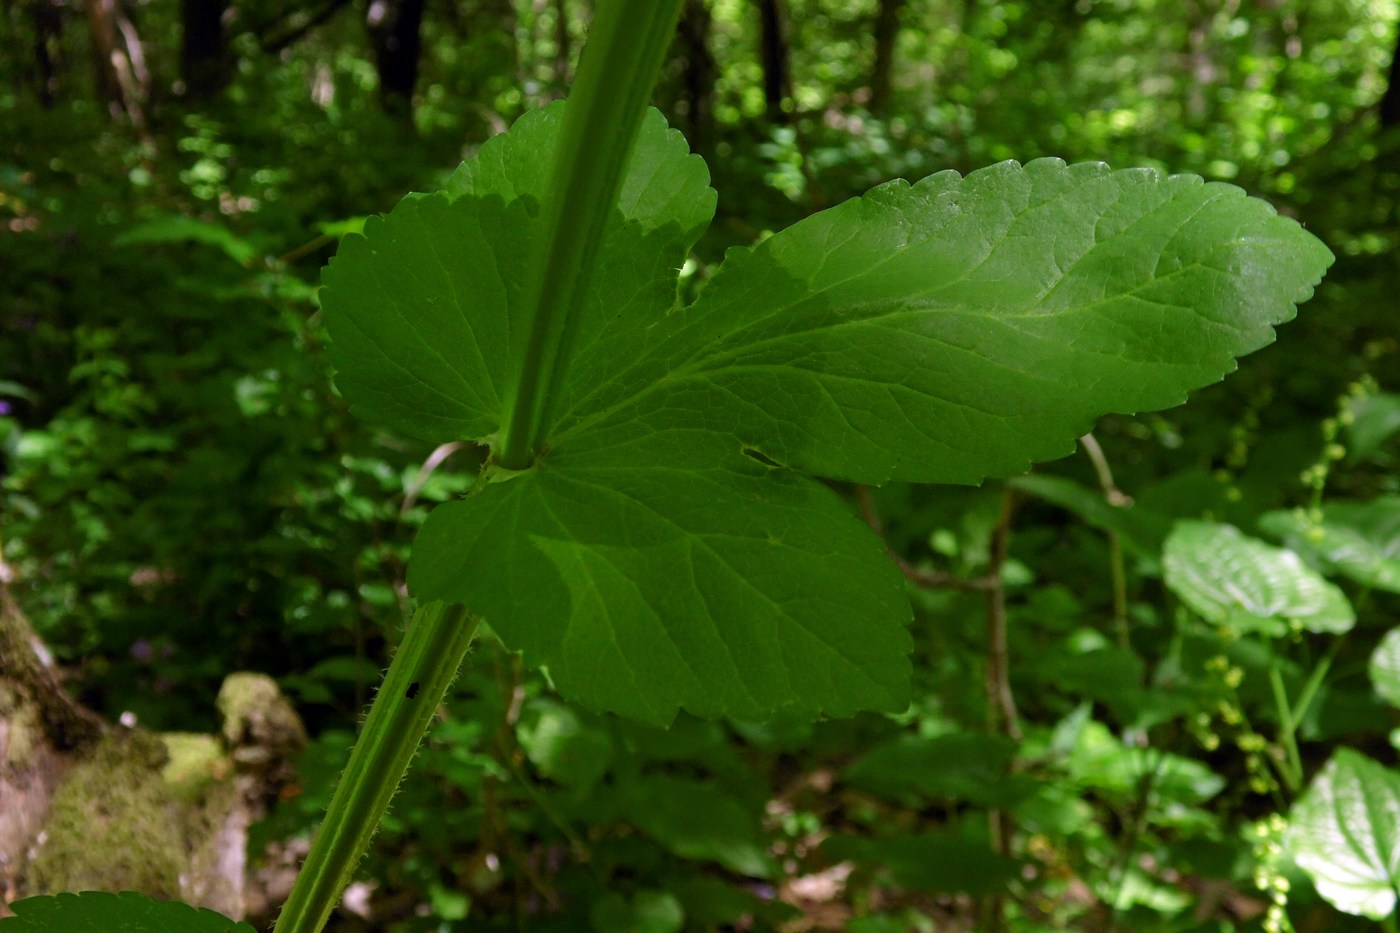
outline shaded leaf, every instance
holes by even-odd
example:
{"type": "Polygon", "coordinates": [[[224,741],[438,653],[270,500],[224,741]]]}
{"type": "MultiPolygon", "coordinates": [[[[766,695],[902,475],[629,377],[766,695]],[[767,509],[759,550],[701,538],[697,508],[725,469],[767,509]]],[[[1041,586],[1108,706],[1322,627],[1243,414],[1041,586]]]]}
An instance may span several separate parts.
{"type": "Polygon", "coordinates": [[[1347,455],[1354,460],[1362,460],[1372,454],[1400,430],[1400,395],[1385,393],[1374,393],[1352,401],[1350,406],[1351,418],[1348,428],[1349,439],[1347,455]]]}
{"type": "Polygon", "coordinates": [[[1268,513],[1260,521],[1261,530],[1285,541],[1289,547],[1323,568],[1339,573],[1365,586],[1400,593],[1400,496],[1383,496],[1369,502],[1332,502],[1323,507],[1320,522],[1314,522],[1296,511],[1282,510],[1268,513]]]}
{"type": "Polygon", "coordinates": [[[680,902],[671,894],[660,891],[638,891],[630,900],[617,893],[611,893],[595,902],[590,912],[591,926],[598,933],[677,933],[684,925],[685,915],[680,902]]]}
{"type": "Polygon", "coordinates": [[[624,816],[676,855],[685,859],[713,861],[738,874],[759,878],[771,875],[771,866],[758,830],[763,815],[757,810],[749,808],[717,784],[663,775],[650,775],[627,788],[623,796],[624,816]]]}
{"type": "Polygon", "coordinates": [[[615,358],[620,373],[574,405],[559,421],[555,444],[593,447],[695,421],[694,414],[779,463],[817,475],[877,484],[890,480],[975,483],[986,477],[1023,472],[1031,461],[1063,456],[1102,413],[1158,409],[1181,403],[1188,391],[1216,381],[1235,367],[1234,359],[1273,340],[1272,326],[1290,319],[1333,258],[1319,241],[1235,187],[1147,170],[1112,171],[1097,162],[1073,166],[1049,158],[1021,166],[1010,161],[971,174],[939,173],[913,186],[896,181],[809,218],[747,250],[732,250],[694,305],[663,319],[643,359],[615,358]]]}
{"type": "Polygon", "coordinates": [[[1070,511],[1092,526],[1102,531],[1118,533],[1125,546],[1139,557],[1155,561],[1160,554],[1162,545],[1172,526],[1170,518],[1137,505],[1117,506],[1108,503],[1101,492],[1062,477],[1043,474],[1031,474],[1010,479],[1008,485],[1070,511]]]}
{"type": "Polygon", "coordinates": [[[119,894],[85,892],[26,898],[8,905],[16,916],[0,919],[0,930],[4,933],[254,933],[254,928],[245,923],[237,923],[211,910],[199,909],[180,903],[156,900],[145,895],[129,892],[119,894]]]}
{"type": "Polygon", "coordinates": [[[957,893],[980,894],[998,890],[1015,876],[1019,865],[1015,860],[998,855],[990,849],[985,841],[962,838],[948,833],[929,832],[877,839],[848,836],[833,836],[821,845],[822,853],[833,860],[847,859],[887,871],[898,886],[906,890],[925,893],[957,893]]]}

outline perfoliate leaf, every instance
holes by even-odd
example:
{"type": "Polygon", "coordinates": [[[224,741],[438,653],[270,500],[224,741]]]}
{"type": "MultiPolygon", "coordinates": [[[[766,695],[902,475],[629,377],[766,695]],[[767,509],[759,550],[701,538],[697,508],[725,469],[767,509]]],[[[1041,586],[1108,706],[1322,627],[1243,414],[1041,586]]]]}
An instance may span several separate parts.
{"type": "Polygon", "coordinates": [[[1400,496],[1384,496],[1367,503],[1353,502],[1333,502],[1323,508],[1320,522],[1315,522],[1295,511],[1277,511],[1266,514],[1259,522],[1262,530],[1285,541],[1289,547],[1325,569],[1332,570],[1368,587],[1400,593],[1400,496]]]}
{"type": "Polygon", "coordinates": [[[1165,583],[1185,604],[1210,622],[1273,636],[1283,634],[1290,623],[1309,631],[1338,634],[1348,631],[1355,623],[1354,611],[1343,593],[1300,559],[1293,551],[1276,548],[1243,534],[1233,526],[1203,522],[1179,522],[1166,542],[1163,557],[1165,583]]]}
{"type": "Polygon", "coordinates": [[[759,463],[713,442],[714,435],[644,437],[614,451],[571,457],[563,451],[543,465],[434,510],[417,540],[409,585],[420,598],[461,601],[486,615],[502,638],[536,664],[546,664],[558,689],[579,702],[664,724],[680,706],[699,714],[764,720],[780,709],[847,715],[861,709],[902,709],[909,672],[908,608],[900,577],[875,537],[830,490],[815,482],[759,463]]]}
{"type": "Polygon", "coordinates": [[[1287,839],[1298,865],[1310,876],[1319,894],[1339,910],[1380,920],[1395,912],[1396,889],[1400,882],[1400,775],[1357,752],[1341,748],[1329,760],[1291,810],[1287,839]]]}
{"type": "Polygon", "coordinates": [[[211,910],[195,908],[181,903],[158,900],[145,895],[129,892],[119,894],[86,892],[81,894],[66,893],[22,899],[9,905],[15,916],[0,919],[0,933],[177,933],[254,933],[254,928],[245,923],[237,923],[211,910]]]}
{"type": "MultiPolygon", "coordinates": [[[[1272,338],[1272,326],[1291,317],[1332,257],[1313,237],[1236,189],[1188,178],[1045,161],[885,186],[779,233],[753,250],[733,250],[695,305],[675,308],[676,271],[714,209],[705,167],[656,113],[643,123],[584,307],[569,324],[540,460],[515,475],[492,466],[470,498],[435,510],[421,533],[408,574],[415,597],[465,603],[576,701],[664,723],[679,709],[758,720],[781,710],[812,714],[903,707],[908,690],[909,607],[880,543],[830,490],[810,478],[975,482],[1066,451],[1101,413],[1171,406],[1272,338]]],[[[459,171],[444,194],[410,199],[345,243],[326,275],[322,299],[341,390],[359,414],[436,441],[470,439],[490,446],[519,387],[527,265],[561,110],[530,114],[459,171]]]]}
{"type": "Polygon", "coordinates": [[[1167,408],[1234,369],[1236,357],[1271,342],[1274,325],[1291,319],[1333,258],[1321,242],[1236,188],[1195,178],[1046,159],[1023,166],[1007,162],[968,175],[943,172],[914,185],[895,181],[781,231],[752,250],[732,250],[695,304],[658,322],[652,348],[640,361],[617,356],[618,375],[572,407],[558,423],[557,446],[597,446],[699,420],[789,467],[818,475],[877,484],[889,480],[971,483],[1024,471],[1031,461],[1063,456],[1101,414],[1167,408]]]}
{"type": "Polygon", "coordinates": [[[1387,632],[1374,650],[1369,662],[1369,675],[1376,692],[1392,706],[1400,707],[1400,627],[1387,632]]]}

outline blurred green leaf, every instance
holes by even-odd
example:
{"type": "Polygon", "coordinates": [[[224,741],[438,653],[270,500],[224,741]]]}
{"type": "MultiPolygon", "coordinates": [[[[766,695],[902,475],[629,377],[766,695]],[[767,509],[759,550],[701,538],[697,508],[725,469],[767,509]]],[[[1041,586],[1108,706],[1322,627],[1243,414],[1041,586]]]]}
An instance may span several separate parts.
{"type": "Polygon", "coordinates": [[[1381,496],[1369,502],[1334,501],[1325,505],[1318,523],[1295,510],[1281,510],[1268,513],[1260,521],[1261,530],[1286,542],[1289,547],[1325,569],[1339,573],[1367,587],[1400,593],[1400,496],[1381,496]]]}
{"type": "Polygon", "coordinates": [[[1291,810],[1287,839],[1297,864],[1308,873],[1319,893],[1338,910],[1380,920],[1392,915],[1396,906],[1396,890],[1400,883],[1400,775],[1355,751],[1341,748],[1332,756],[1291,810]]]}
{"type": "Polygon", "coordinates": [[[1017,874],[1018,864],[1015,860],[996,855],[983,840],[967,839],[944,832],[927,832],[879,839],[836,835],[823,842],[821,852],[832,860],[852,860],[861,865],[887,871],[897,886],[909,891],[933,894],[956,893],[981,894],[999,890],[1017,874]]]}
{"type": "Polygon", "coordinates": [[[1308,631],[1338,634],[1348,631],[1355,623],[1355,613],[1342,591],[1304,564],[1295,552],[1276,548],[1243,534],[1233,526],[1193,521],[1179,522],[1166,542],[1163,555],[1164,579],[1168,587],[1199,615],[1213,623],[1272,636],[1283,635],[1291,623],[1308,631]]]}
{"type": "Polygon", "coordinates": [[[1400,628],[1393,628],[1383,636],[1371,655],[1368,666],[1370,678],[1376,692],[1392,706],[1400,707],[1400,628]]]}
{"type": "Polygon", "coordinates": [[[639,891],[630,900],[619,893],[611,893],[596,901],[590,911],[590,919],[593,929],[599,933],[677,933],[684,925],[685,915],[680,902],[671,894],[660,891],[639,891]]]}

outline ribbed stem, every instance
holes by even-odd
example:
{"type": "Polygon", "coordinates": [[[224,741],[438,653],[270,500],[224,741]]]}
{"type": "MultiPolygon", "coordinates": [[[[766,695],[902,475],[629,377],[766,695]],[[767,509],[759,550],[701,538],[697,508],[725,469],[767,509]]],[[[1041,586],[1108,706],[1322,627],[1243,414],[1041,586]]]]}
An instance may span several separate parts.
{"type": "Polygon", "coordinates": [[[527,469],[545,445],[552,391],[558,388],[568,364],[570,338],[569,321],[585,301],[606,223],[615,207],[635,137],[677,22],[684,0],[600,0],[565,113],[538,229],[524,307],[530,308],[530,329],[515,366],[516,377],[499,438],[496,462],[511,470],[527,469]]]}
{"type": "Polygon", "coordinates": [[[320,933],[365,852],[432,718],[453,681],[480,623],[461,606],[437,602],[421,607],[411,623],[376,696],[322,824],[274,928],[274,933],[320,933]]]}

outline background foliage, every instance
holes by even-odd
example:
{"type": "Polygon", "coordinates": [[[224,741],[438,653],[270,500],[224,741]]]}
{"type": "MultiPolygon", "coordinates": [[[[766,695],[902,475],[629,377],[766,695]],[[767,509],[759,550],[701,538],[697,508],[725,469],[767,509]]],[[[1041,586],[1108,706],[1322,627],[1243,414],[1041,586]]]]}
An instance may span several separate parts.
{"type": "MultiPolygon", "coordinates": [[[[989,0],[693,0],[655,100],[711,165],[720,213],[683,271],[684,288],[699,288],[722,253],[890,178],[1046,155],[1168,168],[1236,182],[1300,219],[1340,257],[1314,302],[1236,377],[1162,416],[1105,419],[1081,454],[1001,486],[840,488],[884,533],[907,572],[915,608],[917,701],[905,714],[817,722],[679,722],[668,732],[571,707],[484,638],[365,865],[376,929],[998,929],[1367,929],[1369,922],[1319,896],[1290,853],[1307,842],[1282,820],[1305,792],[1304,823],[1318,823],[1310,780],[1343,744],[1393,766],[1382,635],[1397,625],[1397,524],[1374,520],[1400,492],[1396,241],[1400,236],[1400,91],[1391,92],[1398,6],[1381,0],[1024,3],[989,0]],[[1286,541],[1340,587],[1358,621],[1348,634],[1213,618],[1163,570],[1169,533],[1187,519],[1230,524],[1273,545],[1286,541]]],[[[472,448],[432,446],[352,421],[331,384],[315,289],[339,237],[410,191],[439,187],[462,158],[525,111],[564,94],[590,12],[587,2],[374,0],[366,5],[154,0],[113,5],[110,23],[68,3],[34,0],[0,6],[0,35],[15,52],[0,63],[0,520],[17,596],[92,707],[163,729],[211,729],[216,685],[232,669],[268,671],[296,698],[318,737],[303,766],[302,790],[262,830],[266,838],[308,831],[320,814],[357,718],[404,620],[403,560],[427,509],[460,493],[481,462],[472,448]]]]}

